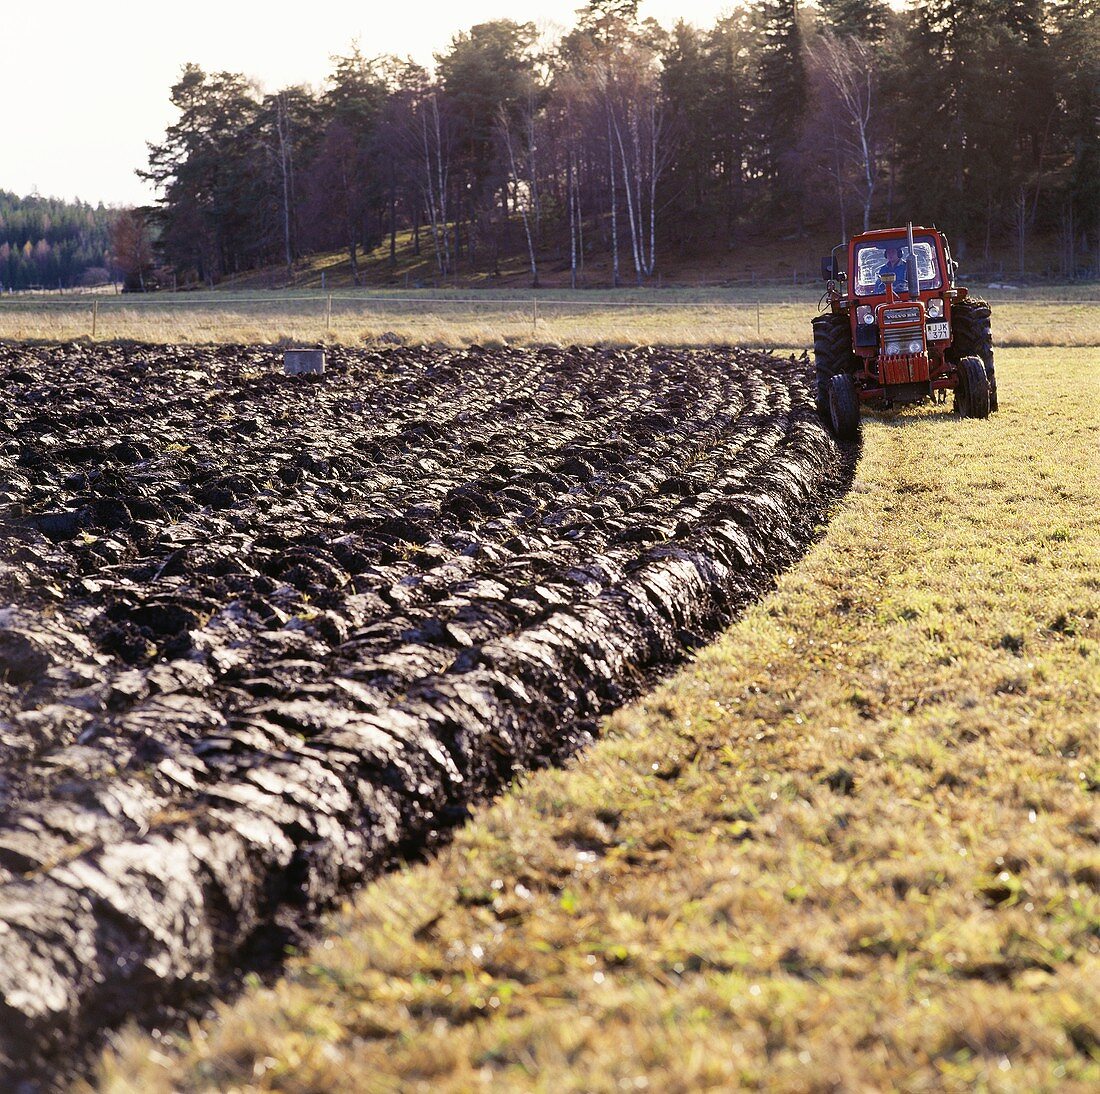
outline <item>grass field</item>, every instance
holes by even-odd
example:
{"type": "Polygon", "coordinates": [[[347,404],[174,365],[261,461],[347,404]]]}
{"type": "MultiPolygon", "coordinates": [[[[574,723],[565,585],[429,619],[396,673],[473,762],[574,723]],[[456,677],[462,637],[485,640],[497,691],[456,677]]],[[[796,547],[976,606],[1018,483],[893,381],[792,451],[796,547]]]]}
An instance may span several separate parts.
{"type": "Polygon", "coordinates": [[[856,480],[817,547],[716,643],[647,698],[611,717],[599,742],[567,768],[534,774],[482,812],[430,863],[405,868],[363,889],[272,987],[252,986],[182,1038],[123,1033],[100,1063],[97,1085],[109,1091],[230,1090],[336,1091],[834,1089],[1088,1090],[1100,1083],[1100,619],[1100,386],[1096,351],[1006,349],[998,353],[1002,411],[987,422],[958,420],[941,408],[869,416],[856,480]]]}
{"type": "MultiPolygon", "coordinates": [[[[453,346],[545,343],[634,345],[644,343],[736,344],[801,350],[811,342],[808,319],[818,298],[817,288],[773,286],[751,290],[684,289],[571,292],[567,290],[533,291],[371,292],[324,294],[305,292],[232,292],[163,294],[159,296],[27,297],[0,299],[0,338],[57,340],[86,337],[165,343],[231,342],[253,344],[338,343],[360,345],[395,339],[453,346]]],[[[1028,291],[1026,300],[1018,293],[982,290],[995,306],[995,333],[1001,346],[1100,345],[1100,300],[1094,287],[1076,285],[1028,291]]]]}

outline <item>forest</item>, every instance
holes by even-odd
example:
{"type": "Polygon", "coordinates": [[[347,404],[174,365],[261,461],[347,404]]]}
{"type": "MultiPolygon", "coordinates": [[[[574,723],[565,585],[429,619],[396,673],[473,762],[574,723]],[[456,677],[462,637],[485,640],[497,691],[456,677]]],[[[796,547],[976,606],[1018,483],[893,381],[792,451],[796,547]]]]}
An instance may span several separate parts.
{"type": "Polygon", "coordinates": [[[116,213],[108,208],[35,195],[24,197],[0,190],[0,292],[34,289],[59,289],[106,282],[110,276],[110,234],[116,213]]]}
{"type": "Polygon", "coordinates": [[[139,173],[158,187],[158,204],[143,212],[159,260],[181,278],[213,284],[229,275],[278,263],[290,269],[310,252],[344,251],[356,283],[363,254],[386,246],[396,267],[399,238],[429,257],[439,278],[519,266],[536,286],[547,263],[584,285],[586,261],[605,270],[604,283],[639,284],[694,255],[724,253],[733,262],[746,237],[840,239],[853,231],[912,218],[951,232],[956,254],[973,267],[1008,253],[1012,270],[1034,270],[1040,240],[1048,275],[1095,276],[1100,264],[1100,21],[1090,0],[932,0],[897,11],[881,0],[820,0],[814,8],[789,0],[763,0],[735,8],[709,28],[679,23],[669,31],[638,15],[638,0],[588,0],[569,30],[548,37],[531,24],[499,19],[457,34],[430,70],[408,59],[372,55],[363,43],[334,58],[324,86],[263,90],[239,72],[212,72],[188,63],[170,93],[178,115],[139,173]]]}

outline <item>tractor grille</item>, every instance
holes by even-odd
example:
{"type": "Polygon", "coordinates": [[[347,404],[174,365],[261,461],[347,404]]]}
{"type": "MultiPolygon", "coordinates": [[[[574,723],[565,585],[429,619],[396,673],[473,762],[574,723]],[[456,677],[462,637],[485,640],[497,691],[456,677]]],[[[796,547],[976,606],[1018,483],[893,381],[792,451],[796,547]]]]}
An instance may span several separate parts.
{"type": "Polygon", "coordinates": [[[922,309],[914,304],[900,307],[888,307],[882,312],[884,348],[892,343],[900,343],[902,354],[908,354],[910,342],[919,342],[922,350],[924,346],[924,326],[922,309]]]}
{"type": "Polygon", "coordinates": [[[884,327],[884,340],[889,341],[901,341],[907,343],[913,340],[920,340],[923,344],[924,331],[923,324],[919,320],[914,323],[900,323],[896,325],[889,324],[884,327]]]}

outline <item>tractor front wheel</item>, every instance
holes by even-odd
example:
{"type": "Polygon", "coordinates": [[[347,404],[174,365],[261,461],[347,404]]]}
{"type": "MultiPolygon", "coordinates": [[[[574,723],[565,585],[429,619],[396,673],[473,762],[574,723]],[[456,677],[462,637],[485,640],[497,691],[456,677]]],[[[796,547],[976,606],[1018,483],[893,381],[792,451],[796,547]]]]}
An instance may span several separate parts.
{"type": "Polygon", "coordinates": [[[984,419],[988,417],[990,412],[990,384],[983,360],[976,356],[966,356],[958,364],[958,384],[955,390],[955,410],[962,417],[984,419]]]}
{"type": "Polygon", "coordinates": [[[828,388],[828,402],[829,418],[833,433],[839,440],[846,441],[854,440],[858,436],[860,423],[859,399],[855,384],[851,376],[844,373],[830,377],[828,388]]]}

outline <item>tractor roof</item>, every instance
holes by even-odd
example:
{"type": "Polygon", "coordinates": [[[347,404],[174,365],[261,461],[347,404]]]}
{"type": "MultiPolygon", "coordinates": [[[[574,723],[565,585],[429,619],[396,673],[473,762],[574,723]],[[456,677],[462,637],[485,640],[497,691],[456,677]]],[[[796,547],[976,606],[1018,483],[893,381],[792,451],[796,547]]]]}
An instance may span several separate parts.
{"type": "MultiPolygon", "coordinates": [[[[857,234],[851,238],[853,242],[873,241],[891,238],[904,237],[907,232],[907,226],[897,227],[898,228],[879,229],[857,234]]],[[[923,234],[938,233],[937,229],[913,225],[913,234],[923,234]]]]}

